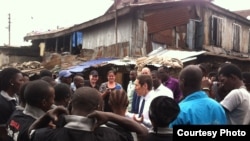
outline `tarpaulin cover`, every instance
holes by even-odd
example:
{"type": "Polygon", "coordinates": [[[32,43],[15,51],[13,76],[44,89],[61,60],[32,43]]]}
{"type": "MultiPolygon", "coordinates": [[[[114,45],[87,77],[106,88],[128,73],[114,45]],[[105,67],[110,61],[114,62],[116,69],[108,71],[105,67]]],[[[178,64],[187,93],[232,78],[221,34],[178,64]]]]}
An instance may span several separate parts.
{"type": "Polygon", "coordinates": [[[108,63],[107,62],[112,60],[116,60],[118,58],[101,58],[94,60],[90,60],[82,63],[78,65],[70,67],[68,70],[71,72],[81,72],[85,70],[86,68],[90,68],[92,66],[99,65],[104,63],[108,63]]]}

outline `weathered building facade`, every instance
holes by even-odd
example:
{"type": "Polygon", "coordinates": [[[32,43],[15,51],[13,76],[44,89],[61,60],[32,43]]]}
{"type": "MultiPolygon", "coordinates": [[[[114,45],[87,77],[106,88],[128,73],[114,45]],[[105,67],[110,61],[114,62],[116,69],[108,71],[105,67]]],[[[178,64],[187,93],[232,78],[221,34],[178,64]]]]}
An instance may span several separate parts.
{"type": "Polygon", "coordinates": [[[208,51],[207,57],[216,56],[233,56],[242,59],[249,60],[250,46],[250,31],[250,21],[244,17],[215,5],[209,1],[183,0],[185,1],[155,1],[151,0],[145,1],[128,1],[124,3],[118,2],[119,6],[115,8],[111,8],[102,16],[84,23],[77,25],[55,32],[36,34],[27,36],[23,39],[33,41],[34,45],[39,45],[40,42],[48,43],[46,47],[53,45],[52,51],[58,51],[59,46],[68,46],[63,48],[66,48],[70,52],[72,48],[71,45],[72,39],[71,37],[74,32],[81,32],[83,36],[82,41],[82,49],[89,49],[94,50],[93,54],[93,58],[104,57],[126,57],[124,56],[137,57],[145,56],[151,51],[159,47],[165,47],[166,49],[183,50],[196,50],[194,51],[204,50],[208,51]]]}

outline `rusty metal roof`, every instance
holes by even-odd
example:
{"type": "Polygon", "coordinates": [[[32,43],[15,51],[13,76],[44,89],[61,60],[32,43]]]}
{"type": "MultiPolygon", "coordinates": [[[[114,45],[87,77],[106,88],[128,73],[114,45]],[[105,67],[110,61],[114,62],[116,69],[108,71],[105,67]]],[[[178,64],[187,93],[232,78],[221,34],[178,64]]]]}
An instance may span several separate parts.
{"type": "MultiPolygon", "coordinates": [[[[172,8],[176,8],[179,6],[186,6],[190,5],[199,4],[214,10],[225,15],[238,20],[246,24],[250,25],[250,21],[248,20],[244,17],[239,16],[239,15],[228,10],[218,6],[210,2],[204,1],[191,0],[189,1],[168,1],[153,3],[147,3],[131,4],[121,8],[122,9],[117,9],[117,13],[118,17],[120,17],[130,13],[134,11],[134,10],[138,10],[142,9],[147,11],[160,9],[161,8],[165,9],[172,8]]],[[[109,21],[115,18],[115,11],[111,11],[113,12],[106,13],[105,15],[101,16],[89,21],[67,28],[63,30],[52,32],[47,33],[49,32],[28,35],[24,37],[24,40],[30,40],[45,39],[58,37],[72,33],[78,31],[80,31],[86,28],[99,24],[109,21]]],[[[186,18],[190,16],[190,15],[184,13],[183,15],[179,15],[178,19],[173,16],[176,16],[176,12],[177,11],[173,10],[168,11],[173,13],[167,16],[171,16],[172,24],[180,24],[184,22],[185,22],[186,18]]],[[[166,18],[162,15],[161,14],[157,14],[155,15],[159,18],[164,19],[164,23],[159,23],[161,28],[165,25],[169,27],[170,23],[166,22],[166,19],[170,19],[171,18],[166,18]]],[[[182,9],[178,9],[182,11],[182,13],[186,11],[185,7],[182,9]]],[[[160,30],[156,28],[157,29],[151,29],[152,31],[156,30],[160,30]]],[[[154,18],[152,17],[145,17],[148,18],[154,18]]],[[[151,24],[154,24],[153,20],[151,24]]]]}
{"type": "MultiPolygon", "coordinates": [[[[250,17],[250,9],[246,10],[234,11],[233,12],[243,17],[248,18],[250,17]]],[[[249,18],[248,20],[250,20],[249,18]]]]}

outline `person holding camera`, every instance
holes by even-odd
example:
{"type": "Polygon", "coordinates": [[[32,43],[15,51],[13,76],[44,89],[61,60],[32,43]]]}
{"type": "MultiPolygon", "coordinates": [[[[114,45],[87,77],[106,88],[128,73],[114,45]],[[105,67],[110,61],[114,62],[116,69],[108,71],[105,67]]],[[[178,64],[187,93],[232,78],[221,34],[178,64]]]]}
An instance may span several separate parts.
{"type": "Polygon", "coordinates": [[[110,112],[112,112],[112,110],[109,105],[108,103],[109,97],[110,92],[114,90],[116,90],[123,89],[122,85],[116,82],[115,80],[116,72],[112,70],[110,70],[109,72],[108,70],[107,77],[108,81],[101,84],[99,90],[103,99],[104,103],[103,107],[103,111],[110,112]]]}

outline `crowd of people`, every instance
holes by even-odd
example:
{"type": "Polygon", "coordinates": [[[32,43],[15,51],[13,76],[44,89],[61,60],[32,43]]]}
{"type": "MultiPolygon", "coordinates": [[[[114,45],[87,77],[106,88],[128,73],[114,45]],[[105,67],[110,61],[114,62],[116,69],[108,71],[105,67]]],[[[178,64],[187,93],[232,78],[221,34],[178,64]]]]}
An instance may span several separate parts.
{"type": "Polygon", "coordinates": [[[51,71],[45,69],[39,72],[39,77],[35,80],[29,80],[29,77],[16,68],[5,68],[0,73],[0,141],[60,141],[58,140],[71,141],[85,140],[96,141],[102,140],[115,141],[169,141],[173,140],[173,128],[177,125],[250,125],[250,96],[249,92],[250,76],[250,72],[242,72],[236,64],[226,63],[220,66],[216,72],[206,72],[206,68],[201,65],[186,65],[180,72],[178,78],[170,75],[168,67],[162,66],[154,70],[145,67],[139,72],[136,70],[130,70],[129,76],[130,80],[128,84],[121,84],[116,81],[116,73],[113,69],[107,72],[107,81],[100,83],[98,70],[91,70],[88,78],[84,78],[83,73],[73,73],[67,70],[61,70],[55,78],[51,71]]]}

